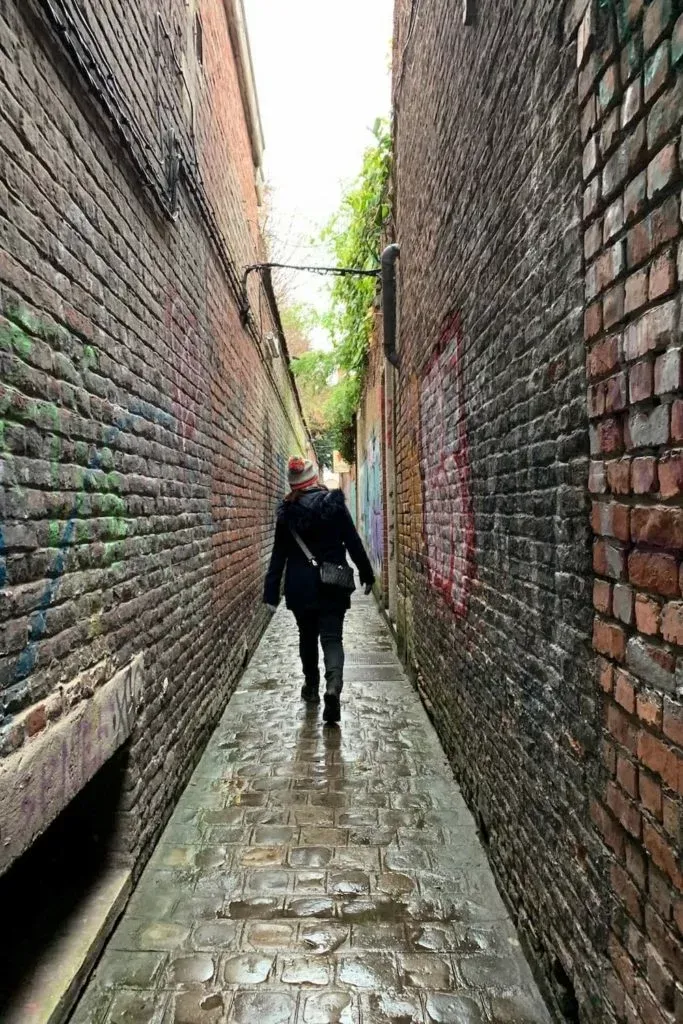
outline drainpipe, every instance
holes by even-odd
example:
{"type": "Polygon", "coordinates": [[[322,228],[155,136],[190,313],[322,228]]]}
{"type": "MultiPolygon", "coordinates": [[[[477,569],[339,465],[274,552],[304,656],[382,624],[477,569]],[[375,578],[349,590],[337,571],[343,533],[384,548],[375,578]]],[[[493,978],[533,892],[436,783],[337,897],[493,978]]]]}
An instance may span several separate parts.
{"type": "Polygon", "coordinates": [[[399,363],[399,357],[396,351],[396,290],[395,263],[400,253],[400,248],[398,244],[394,243],[389,245],[382,251],[381,258],[382,301],[384,340],[384,350],[387,360],[396,368],[399,363]]]}

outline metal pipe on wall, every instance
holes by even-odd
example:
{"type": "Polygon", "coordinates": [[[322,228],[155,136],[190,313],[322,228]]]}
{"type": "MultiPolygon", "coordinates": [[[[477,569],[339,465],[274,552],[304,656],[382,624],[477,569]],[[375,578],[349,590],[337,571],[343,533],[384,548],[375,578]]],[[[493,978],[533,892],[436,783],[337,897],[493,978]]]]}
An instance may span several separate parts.
{"type": "Polygon", "coordinates": [[[399,363],[399,357],[396,351],[396,287],[395,264],[400,254],[400,246],[396,243],[392,243],[383,250],[381,258],[382,302],[384,345],[384,350],[387,360],[396,368],[399,363]]]}

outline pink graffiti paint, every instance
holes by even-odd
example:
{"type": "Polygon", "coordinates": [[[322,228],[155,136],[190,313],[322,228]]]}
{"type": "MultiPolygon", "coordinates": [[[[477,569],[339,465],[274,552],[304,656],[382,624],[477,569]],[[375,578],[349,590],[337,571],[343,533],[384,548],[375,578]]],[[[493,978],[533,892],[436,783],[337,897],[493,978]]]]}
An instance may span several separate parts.
{"type": "Polygon", "coordinates": [[[423,526],[430,585],[441,594],[456,616],[463,617],[467,614],[472,583],[476,570],[474,555],[475,545],[474,515],[471,494],[467,420],[462,371],[463,336],[459,313],[446,318],[442,326],[438,344],[422,379],[420,416],[421,434],[421,458],[423,481],[423,526]]]}

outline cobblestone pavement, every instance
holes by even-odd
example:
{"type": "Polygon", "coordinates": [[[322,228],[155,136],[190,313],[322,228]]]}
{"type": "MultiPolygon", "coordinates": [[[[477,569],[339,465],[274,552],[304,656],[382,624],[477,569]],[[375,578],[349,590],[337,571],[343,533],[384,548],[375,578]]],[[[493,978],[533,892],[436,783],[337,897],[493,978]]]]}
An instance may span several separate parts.
{"type": "Polygon", "coordinates": [[[72,1024],[277,1024],[484,1024],[548,1024],[549,1020],[492,877],[474,825],[419,698],[403,674],[384,623],[370,600],[357,597],[346,623],[347,668],[341,729],[323,729],[319,711],[308,713],[298,697],[301,684],[294,622],[284,609],[275,617],[189,784],[72,1019],[72,1024]]]}

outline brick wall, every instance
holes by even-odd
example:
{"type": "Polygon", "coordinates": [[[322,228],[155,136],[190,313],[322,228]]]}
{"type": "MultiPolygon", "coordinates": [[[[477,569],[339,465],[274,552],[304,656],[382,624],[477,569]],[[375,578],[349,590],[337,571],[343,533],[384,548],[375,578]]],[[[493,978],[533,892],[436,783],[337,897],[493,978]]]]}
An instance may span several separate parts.
{"type": "Polygon", "coordinates": [[[571,1017],[579,1001],[584,1020],[607,1019],[603,990],[610,896],[604,849],[590,819],[590,795],[599,788],[601,711],[590,651],[592,586],[587,486],[589,445],[583,342],[582,190],[576,95],[576,47],[565,39],[557,3],[542,0],[503,5],[487,0],[477,1],[475,25],[464,27],[461,4],[425,0],[416,7],[405,0],[397,4],[394,43],[395,162],[394,175],[396,239],[399,243],[399,368],[396,380],[396,469],[399,590],[397,624],[401,643],[470,804],[478,815],[495,870],[555,1006],[571,1017]]]}
{"type": "Polygon", "coordinates": [[[683,542],[683,512],[680,291],[682,270],[680,153],[683,112],[683,5],[670,0],[632,1],[605,11],[590,3],[578,32],[578,80],[584,184],[585,326],[590,428],[594,587],[593,647],[598,654],[598,680],[604,694],[602,704],[604,780],[592,803],[591,815],[609,851],[609,876],[614,902],[608,946],[613,969],[609,977],[609,997],[617,1019],[655,1024],[683,1016],[683,875],[681,861],[683,770],[683,724],[680,647],[683,642],[683,610],[679,572],[683,542]]]}
{"type": "Polygon", "coordinates": [[[513,6],[477,0],[473,25],[464,27],[461,7],[442,0],[397,0],[394,38],[394,217],[399,244],[399,369],[394,380],[399,641],[486,839],[494,867],[555,1011],[570,1020],[671,1024],[682,1013],[681,906],[681,689],[678,650],[683,641],[680,565],[683,546],[680,452],[683,430],[680,359],[682,38],[681,4],[670,0],[523,1],[513,6]]]}
{"type": "MultiPolygon", "coordinates": [[[[249,283],[252,322],[244,329],[238,312],[240,270],[261,256],[254,160],[226,13],[230,4],[166,0],[161,27],[154,8],[97,0],[83,17],[74,3],[55,4],[66,29],[63,44],[51,28],[44,3],[0,6],[0,436],[3,480],[0,573],[0,771],[136,655],[144,654],[143,696],[136,708],[118,842],[129,859],[140,862],[159,830],[264,626],[259,594],[269,550],[275,505],[285,486],[286,455],[308,447],[285,357],[275,358],[265,335],[278,332],[267,294],[253,274],[249,283]],[[110,75],[89,71],[102,97],[75,64],[87,49],[110,75]],[[192,20],[196,9],[203,22],[203,66],[196,60],[192,20]],[[174,194],[168,159],[175,151],[184,158],[174,194]],[[121,111],[128,115],[120,132],[115,123],[121,111]]],[[[94,736],[73,754],[93,763],[94,736]]]]}

